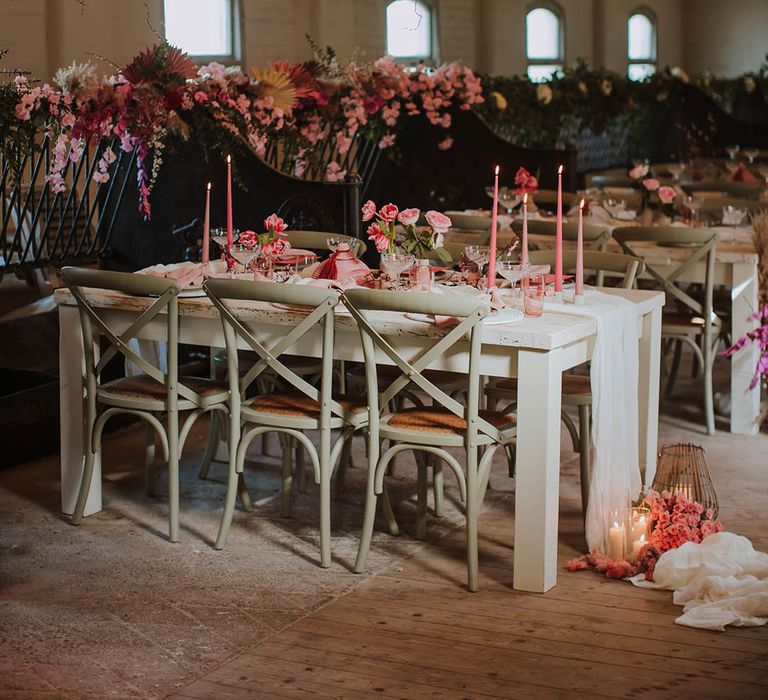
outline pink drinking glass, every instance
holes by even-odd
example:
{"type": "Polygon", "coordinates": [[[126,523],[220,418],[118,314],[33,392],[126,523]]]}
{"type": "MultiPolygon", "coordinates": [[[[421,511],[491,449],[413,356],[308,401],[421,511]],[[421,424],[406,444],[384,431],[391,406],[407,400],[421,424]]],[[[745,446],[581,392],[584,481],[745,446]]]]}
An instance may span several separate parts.
{"type": "Polygon", "coordinates": [[[526,316],[535,317],[541,316],[543,312],[544,300],[545,278],[541,275],[530,275],[523,278],[522,283],[523,290],[524,312],[526,316]]]}

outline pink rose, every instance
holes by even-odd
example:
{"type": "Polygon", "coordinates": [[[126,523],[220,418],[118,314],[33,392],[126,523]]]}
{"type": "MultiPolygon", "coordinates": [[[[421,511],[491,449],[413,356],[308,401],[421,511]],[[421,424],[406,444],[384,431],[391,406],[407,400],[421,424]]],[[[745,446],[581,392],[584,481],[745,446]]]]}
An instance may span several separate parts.
{"type": "Polygon", "coordinates": [[[673,187],[667,186],[661,186],[658,191],[659,198],[662,203],[667,204],[674,202],[676,196],[676,192],[673,187]]]}
{"type": "Polygon", "coordinates": [[[267,231],[271,230],[278,234],[281,233],[287,229],[287,226],[282,218],[278,217],[276,213],[272,213],[268,218],[264,220],[264,226],[267,231]]]}
{"type": "Polygon", "coordinates": [[[641,164],[632,168],[629,172],[629,176],[633,179],[639,179],[644,177],[648,174],[649,170],[649,166],[646,164],[641,164]]]}
{"type": "Polygon", "coordinates": [[[652,192],[658,190],[660,186],[659,180],[652,178],[647,178],[642,181],[643,186],[649,191],[652,192]]]}
{"type": "Polygon", "coordinates": [[[374,243],[378,252],[385,252],[389,249],[390,243],[389,237],[385,234],[378,223],[375,222],[368,227],[367,231],[369,239],[374,243]]]}
{"type": "Polygon", "coordinates": [[[381,208],[378,214],[379,218],[386,222],[394,222],[398,215],[399,211],[397,206],[391,203],[389,203],[381,208]]]}
{"type": "Polygon", "coordinates": [[[438,143],[438,148],[443,151],[447,150],[451,148],[454,142],[453,138],[447,135],[443,140],[438,143]]]}
{"type": "Polygon", "coordinates": [[[362,221],[366,222],[372,219],[376,213],[376,205],[371,199],[365,202],[362,208],[362,221]]]}
{"type": "Polygon", "coordinates": [[[418,219],[420,214],[420,210],[416,208],[408,208],[410,209],[403,210],[398,214],[397,219],[400,223],[406,226],[415,225],[418,219]]]}
{"type": "Polygon", "coordinates": [[[437,233],[445,233],[451,227],[452,223],[449,217],[439,212],[431,210],[425,214],[427,222],[433,229],[437,233]]]}

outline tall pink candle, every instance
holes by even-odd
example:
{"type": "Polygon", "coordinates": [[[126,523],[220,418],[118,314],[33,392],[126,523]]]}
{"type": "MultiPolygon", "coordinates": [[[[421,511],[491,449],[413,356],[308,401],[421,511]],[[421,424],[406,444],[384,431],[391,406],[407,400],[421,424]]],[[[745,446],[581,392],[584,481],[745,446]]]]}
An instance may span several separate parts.
{"type": "Polygon", "coordinates": [[[229,249],[233,243],[233,222],[232,199],[231,161],[231,157],[229,154],[227,157],[227,253],[229,253],[229,249]]]}
{"type": "Polygon", "coordinates": [[[562,227],[562,177],[563,165],[560,165],[558,169],[557,211],[556,230],[555,267],[555,292],[562,295],[563,281],[563,250],[562,227]]]}
{"type": "Polygon", "coordinates": [[[209,181],[207,184],[205,212],[204,219],[203,244],[202,249],[202,261],[203,265],[209,265],[210,243],[210,204],[211,184],[209,181]]]}
{"type": "Polygon", "coordinates": [[[526,192],[523,198],[523,219],[522,240],[521,263],[526,265],[528,262],[528,193],[526,192]]]}
{"type": "Polygon", "coordinates": [[[579,214],[577,239],[576,262],[575,295],[581,297],[583,294],[583,282],[584,278],[583,263],[583,208],[585,203],[585,199],[581,199],[579,207],[579,214]]]}
{"type": "Polygon", "coordinates": [[[496,164],[495,171],[494,190],[492,216],[489,257],[488,281],[487,284],[488,290],[496,286],[495,282],[496,278],[496,260],[497,238],[498,192],[499,174],[500,166],[496,164]]]}

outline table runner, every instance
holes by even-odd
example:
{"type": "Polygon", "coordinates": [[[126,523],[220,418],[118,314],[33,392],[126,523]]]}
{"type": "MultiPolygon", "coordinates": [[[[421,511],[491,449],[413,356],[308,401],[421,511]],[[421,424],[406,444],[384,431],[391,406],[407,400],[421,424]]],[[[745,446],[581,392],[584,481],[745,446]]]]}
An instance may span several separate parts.
{"type": "Polygon", "coordinates": [[[591,434],[594,453],[589,491],[589,501],[586,516],[586,539],[590,550],[607,551],[608,529],[613,519],[622,520],[631,501],[637,498],[642,488],[638,448],[638,403],[639,339],[637,319],[632,303],[621,297],[606,294],[593,289],[585,289],[584,305],[545,302],[545,311],[591,317],[596,320],[597,330],[590,372],[592,397],[592,425],[591,434]]]}

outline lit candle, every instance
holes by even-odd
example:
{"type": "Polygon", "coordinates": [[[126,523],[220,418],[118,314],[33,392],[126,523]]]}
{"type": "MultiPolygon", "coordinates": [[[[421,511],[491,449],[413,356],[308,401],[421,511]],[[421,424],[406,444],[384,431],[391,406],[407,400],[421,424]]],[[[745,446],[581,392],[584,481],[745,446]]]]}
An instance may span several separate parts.
{"type": "Polygon", "coordinates": [[[636,517],[632,525],[632,538],[637,539],[642,536],[646,536],[648,529],[648,523],[647,516],[644,514],[636,517]]]}
{"type": "Polygon", "coordinates": [[[492,216],[489,257],[488,281],[487,285],[488,289],[495,288],[496,270],[497,225],[498,203],[498,192],[499,174],[500,166],[496,164],[495,171],[494,190],[492,216]]]}
{"type": "Polygon", "coordinates": [[[625,527],[617,521],[614,521],[613,525],[609,529],[609,555],[611,559],[616,560],[624,559],[625,553],[625,527]]]}
{"type": "Polygon", "coordinates": [[[523,219],[522,240],[521,263],[524,265],[528,263],[528,194],[526,191],[523,198],[523,219]]]}
{"type": "Polygon", "coordinates": [[[579,207],[578,230],[577,239],[576,262],[575,292],[574,303],[578,304],[583,303],[583,280],[584,276],[583,263],[583,209],[585,200],[581,199],[579,207]]]}
{"type": "Polygon", "coordinates": [[[231,157],[229,154],[227,157],[227,254],[229,254],[229,250],[233,242],[233,222],[232,199],[231,161],[231,157]]]}
{"type": "Polygon", "coordinates": [[[639,539],[635,540],[632,547],[632,555],[633,559],[637,559],[639,553],[642,548],[646,543],[645,534],[642,534],[639,539]]]}
{"type": "Polygon", "coordinates": [[[558,169],[557,211],[556,230],[555,270],[555,294],[559,301],[562,297],[563,277],[563,262],[562,215],[562,177],[563,165],[561,164],[558,169]]]}
{"type": "Polygon", "coordinates": [[[207,183],[206,202],[204,220],[203,242],[202,251],[202,265],[209,265],[210,241],[210,204],[211,182],[207,183]]]}

